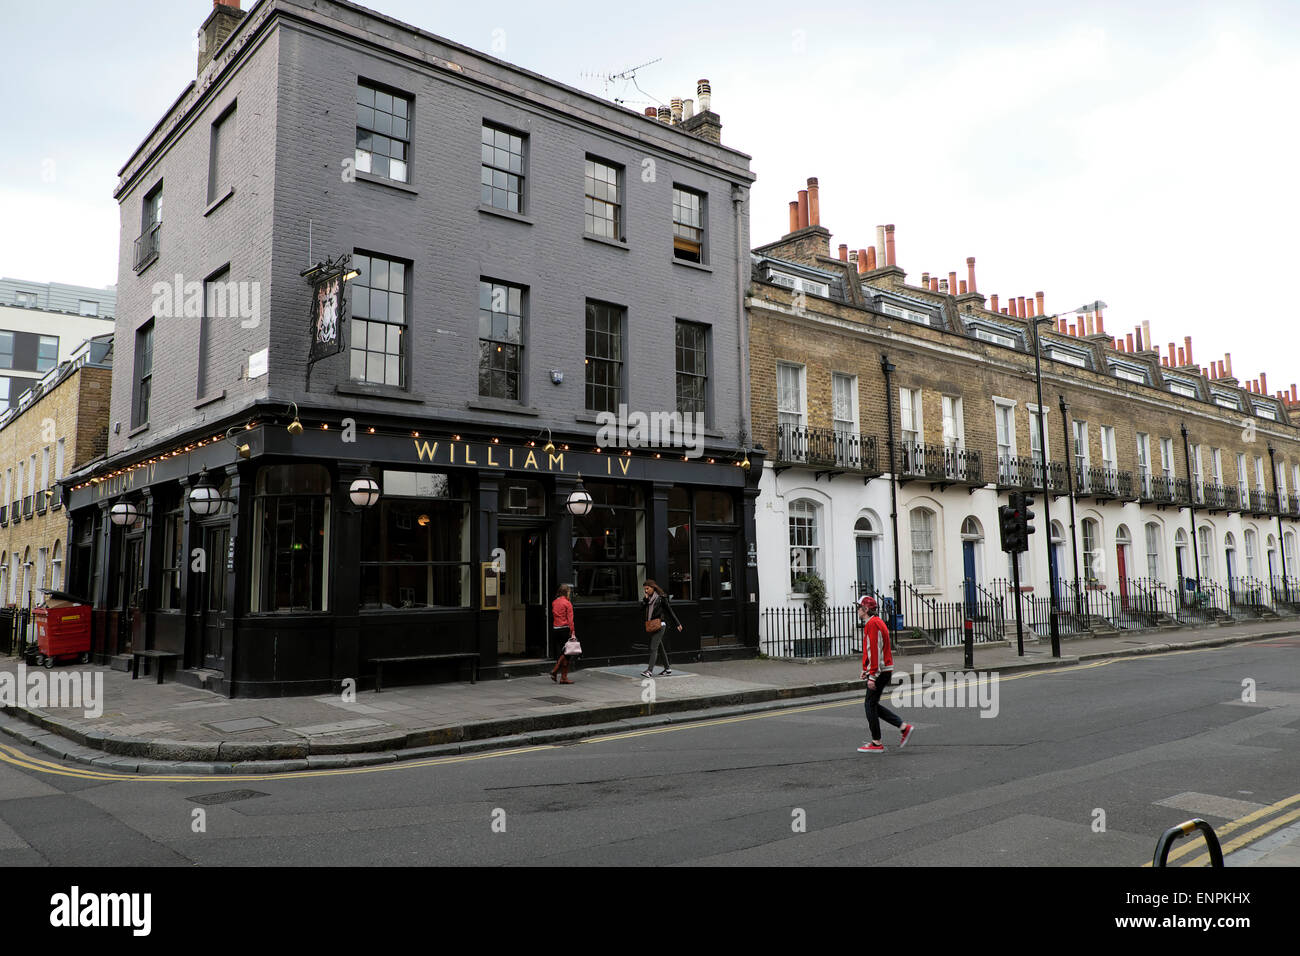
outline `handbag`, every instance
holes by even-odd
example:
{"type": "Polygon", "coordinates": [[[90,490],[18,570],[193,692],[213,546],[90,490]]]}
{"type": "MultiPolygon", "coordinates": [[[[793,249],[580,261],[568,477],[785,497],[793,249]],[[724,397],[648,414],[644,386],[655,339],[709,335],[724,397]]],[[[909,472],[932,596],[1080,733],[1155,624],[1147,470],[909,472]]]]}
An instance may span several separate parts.
{"type": "Polygon", "coordinates": [[[582,649],[579,641],[575,638],[571,638],[564,644],[563,653],[566,655],[582,655],[582,649]]]}
{"type": "Polygon", "coordinates": [[[645,629],[648,634],[652,634],[659,631],[663,622],[659,619],[650,619],[645,622],[645,629]]]}

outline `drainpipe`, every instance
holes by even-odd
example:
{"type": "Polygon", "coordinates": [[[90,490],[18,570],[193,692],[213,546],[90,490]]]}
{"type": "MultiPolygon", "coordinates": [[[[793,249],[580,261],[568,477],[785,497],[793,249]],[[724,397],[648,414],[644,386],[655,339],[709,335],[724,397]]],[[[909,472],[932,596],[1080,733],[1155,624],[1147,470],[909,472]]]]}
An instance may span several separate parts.
{"type": "Polygon", "coordinates": [[[1270,460],[1270,465],[1273,475],[1274,494],[1277,501],[1277,520],[1279,532],[1278,546],[1280,555],[1284,588],[1284,600],[1289,603],[1290,599],[1285,558],[1285,534],[1281,516],[1282,512],[1282,503],[1279,491],[1275,458],[1275,450],[1270,441],[1267,445],[1267,449],[1270,460]]]}
{"type": "Polygon", "coordinates": [[[1070,529],[1072,549],[1075,596],[1076,614],[1083,614],[1079,589],[1080,585],[1076,525],[1075,498],[1072,475],[1071,431],[1069,426],[1068,411],[1063,395],[1058,394],[1059,404],[1063,425],[1065,456],[1065,468],[1070,509],[1071,525],[1070,529]]]}
{"type": "Polygon", "coordinates": [[[894,574],[894,604],[895,614],[901,613],[901,587],[897,499],[897,470],[895,458],[894,420],[892,413],[892,373],[897,369],[890,361],[886,353],[881,354],[881,366],[885,381],[885,398],[887,425],[891,505],[891,521],[893,541],[894,574]]]}
{"type": "MultiPolygon", "coordinates": [[[[1193,554],[1196,579],[1196,593],[1201,592],[1201,574],[1199,566],[1199,546],[1198,542],[1194,508],[1195,494],[1191,486],[1192,478],[1192,471],[1190,463],[1190,450],[1188,442],[1188,433],[1184,422],[1179,426],[1184,445],[1186,466],[1189,486],[1189,509],[1191,525],[1191,543],[1193,554]]],[[[1179,582],[1180,587],[1183,582],[1179,582]]]]}
{"type": "Polygon", "coordinates": [[[734,213],[737,256],[737,292],[738,314],[737,340],[740,395],[740,436],[744,454],[748,455],[750,441],[749,422],[750,393],[749,388],[749,369],[747,347],[749,341],[745,294],[749,269],[749,253],[743,241],[743,208],[746,192],[740,185],[733,185],[731,195],[734,213]]]}

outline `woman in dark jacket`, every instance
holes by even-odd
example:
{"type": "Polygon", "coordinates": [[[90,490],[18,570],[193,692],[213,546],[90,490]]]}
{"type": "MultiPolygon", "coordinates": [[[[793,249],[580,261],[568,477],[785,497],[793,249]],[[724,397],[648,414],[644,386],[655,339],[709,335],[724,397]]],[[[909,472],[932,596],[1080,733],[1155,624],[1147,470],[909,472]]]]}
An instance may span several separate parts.
{"type": "Polygon", "coordinates": [[[650,651],[649,664],[641,676],[647,678],[653,676],[653,668],[661,647],[663,652],[664,666],[660,676],[666,676],[671,674],[670,664],[666,647],[663,642],[667,626],[667,619],[671,618],[679,633],[683,629],[672,608],[667,594],[657,584],[654,580],[647,580],[644,587],[645,596],[642,603],[645,608],[645,619],[646,623],[657,622],[658,628],[646,628],[650,638],[650,651]]]}

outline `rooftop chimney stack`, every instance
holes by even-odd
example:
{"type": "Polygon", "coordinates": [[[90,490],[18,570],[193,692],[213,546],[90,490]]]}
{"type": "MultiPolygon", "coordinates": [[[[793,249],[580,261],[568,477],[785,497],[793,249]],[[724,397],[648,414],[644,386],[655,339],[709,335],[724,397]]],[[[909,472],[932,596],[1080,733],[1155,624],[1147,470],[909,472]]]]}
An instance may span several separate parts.
{"type": "Polygon", "coordinates": [[[819,209],[819,193],[818,178],[812,177],[807,180],[807,190],[809,205],[809,224],[813,226],[820,226],[819,209]]]}
{"type": "Polygon", "coordinates": [[[694,100],[690,98],[686,98],[682,100],[682,117],[683,121],[691,118],[694,114],[694,100]]]}
{"type": "Polygon", "coordinates": [[[1171,342],[1168,345],[1168,355],[1169,363],[1172,367],[1176,359],[1176,348],[1175,343],[1171,342]]]}
{"type": "Polygon", "coordinates": [[[929,275],[928,271],[922,272],[921,281],[921,288],[929,288],[929,275]]]}
{"type": "Polygon", "coordinates": [[[878,259],[875,247],[870,247],[865,250],[866,267],[866,271],[874,271],[878,266],[878,259]]]}
{"type": "Polygon", "coordinates": [[[1133,333],[1127,333],[1125,340],[1126,346],[1125,351],[1131,353],[1134,351],[1134,338],[1133,333]]]}
{"type": "Polygon", "coordinates": [[[1016,314],[1018,317],[1025,318],[1027,317],[1026,302],[1025,297],[1020,296],[1016,298],[1016,303],[1017,309],[1016,314]]]}
{"type": "Polygon", "coordinates": [[[1035,295],[1038,316],[1045,315],[1044,300],[1044,292],[1038,291],[1035,295]]]}
{"type": "Polygon", "coordinates": [[[205,69],[211,62],[215,54],[238,25],[246,13],[240,7],[240,0],[214,0],[212,12],[200,27],[198,39],[197,76],[201,76],[205,69]]]}
{"type": "Polygon", "coordinates": [[[876,253],[876,262],[881,265],[886,264],[885,227],[882,225],[876,225],[877,238],[875,247],[876,253]]]}
{"type": "Polygon", "coordinates": [[[1100,309],[1095,311],[1095,322],[1096,332],[1099,334],[1104,334],[1104,325],[1102,313],[1100,309]]]}
{"type": "Polygon", "coordinates": [[[849,261],[847,244],[841,243],[838,247],[838,254],[841,261],[847,262],[849,261]]]}
{"type": "Polygon", "coordinates": [[[711,111],[711,85],[707,78],[697,80],[697,97],[701,114],[711,111]]]}
{"type": "Polygon", "coordinates": [[[789,202],[789,232],[792,233],[798,230],[799,210],[799,202],[797,200],[789,202]]]}
{"type": "Polygon", "coordinates": [[[1140,326],[1135,328],[1135,339],[1138,352],[1144,351],[1143,344],[1142,330],[1140,326]]]}
{"type": "Polygon", "coordinates": [[[670,100],[671,125],[678,125],[682,122],[683,116],[683,109],[682,98],[673,96],[670,100]]]}
{"type": "Polygon", "coordinates": [[[1095,334],[1094,317],[1093,312],[1087,312],[1083,318],[1086,326],[1087,334],[1091,336],[1095,334]]]}
{"type": "Polygon", "coordinates": [[[998,294],[992,294],[990,298],[990,307],[992,312],[996,314],[999,312],[999,298],[998,294]]]}
{"type": "Polygon", "coordinates": [[[949,293],[949,284],[947,279],[942,279],[942,278],[938,280],[939,286],[939,292],[945,294],[949,293]]]}
{"type": "Polygon", "coordinates": [[[659,106],[657,109],[657,117],[658,121],[667,124],[671,124],[671,108],[668,106],[659,106]]]}
{"type": "Polygon", "coordinates": [[[968,276],[967,281],[969,292],[973,293],[977,292],[975,273],[975,257],[967,257],[966,261],[968,272],[968,276]]]}
{"type": "Polygon", "coordinates": [[[798,190],[798,228],[803,229],[809,227],[809,205],[808,190],[798,190]]]}
{"type": "Polygon", "coordinates": [[[1231,358],[1230,353],[1225,353],[1225,364],[1227,371],[1228,376],[1233,377],[1231,358]]]}
{"type": "Polygon", "coordinates": [[[875,250],[861,249],[857,253],[857,267],[860,274],[869,271],[871,259],[871,253],[875,250]]]}
{"type": "Polygon", "coordinates": [[[885,227],[886,243],[886,266],[896,266],[895,244],[895,240],[894,236],[895,228],[894,224],[887,224],[885,227]]]}
{"type": "Polygon", "coordinates": [[[957,292],[957,273],[954,271],[949,273],[948,278],[948,288],[951,293],[955,295],[957,292]]]}
{"type": "Polygon", "coordinates": [[[1187,364],[1191,365],[1195,364],[1192,353],[1191,336],[1185,336],[1184,343],[1186,352],[1187,364]]]}
{"type": "Polygon", "coordinates": [[[1260,390],[1261,394],[1268,394],[1267,385],[1266,373],[1261,372],[1259,376],[1260,390]]]}
{"type": "Polygon", "coordinates": [[[1178,347],[1177,352],[1177,361],[1178,367],[1182,367],[1186,365],[1184,347],[1178,347]]]}
{"type": "Polygon", "coordinates": [[[1152,350],[1156,349],[1156,347],[1150,331],[1150,325],[1149,320],[1142,320],[1143,341],[1146,343],[1147,349],[1152,350]]]}
{"type": "Polygon", "coordinates": [[[960,288],[960,293],[963,295],[967,294],[968,288],[967,280],[963,279],[959,282],[960,288]]]}
{"type": "Polygon", "coordinates": [[[686,105],[690,100],[682,100],[682,115],[680,121],[684,131],[710,142],[721,143],[721,119],[711,110],[711,88],[708,79],[700,79],[697,83],[697,95],[698,113],[692,108],[688,113],[686,105]]]}
{"type": "Polygon", "coordinates": [[[653,106],[649,106],[644,109],[644,115],[650,118],[655,119],[657,116],[657,109],[653,106]]]}

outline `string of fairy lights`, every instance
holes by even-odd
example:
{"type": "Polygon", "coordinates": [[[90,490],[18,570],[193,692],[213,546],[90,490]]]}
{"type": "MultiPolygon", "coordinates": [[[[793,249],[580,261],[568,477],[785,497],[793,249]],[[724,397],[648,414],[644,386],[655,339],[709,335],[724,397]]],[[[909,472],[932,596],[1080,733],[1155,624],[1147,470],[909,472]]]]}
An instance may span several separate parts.
{"type": "MultiPolygon", "coordinates": [[[[186,454],[232,439],[234,430],[241,428],[236,424],[227,431],[179,445],[165,452],[95,475],[71,487],[72,492],[126,477],[138,471],[186,454]]],[[[379,429],[375,426],[366,426],[363,431],[369,435],[383,435],[389,437],[408,435],[413,439],[421,439],[420,430],[394,429],[379,429]]],[[[305,429],[296,414],[287,428],[291,434],[301,434],[305,429]]],[[[572,450],[569,443],[554,444],[548,440],[544,450],[553,451],[557,449],[566,452],[572,450]]],[[[729,464],[748,469],[751,463],[746,453],[729,464]]],[[[249,431],[267,423],[249,419],[242,427],[242,431],[249,431]]],[[[663,452],[646,452],[645,457],[661,461],[664,456],[663,452]]],[[[331,423],[322,421],[317,423],[319,431],[330,431],[331,423]]],[[[502,441],[499,437],[477,439],[497,445],[502,441]]],[[[611,454],[599,446],[592,446],[592,452],[598,454],[611,454]]],[[[633,449],[621,449],[621,456],[634,457],[633,449]]],[[[537,447],[537,439],[530,439],[522,444],[531,447],[537,447]]],[[[464,441],[461,434],[453,433],[450,437],[452,441],[464,441]]],[[[717,457],[709,457],[703,460],[709,464],[718,464],[717,457]]],[[[683,454],[680,458],[685,463],[691,457],[683,454]]]]}

